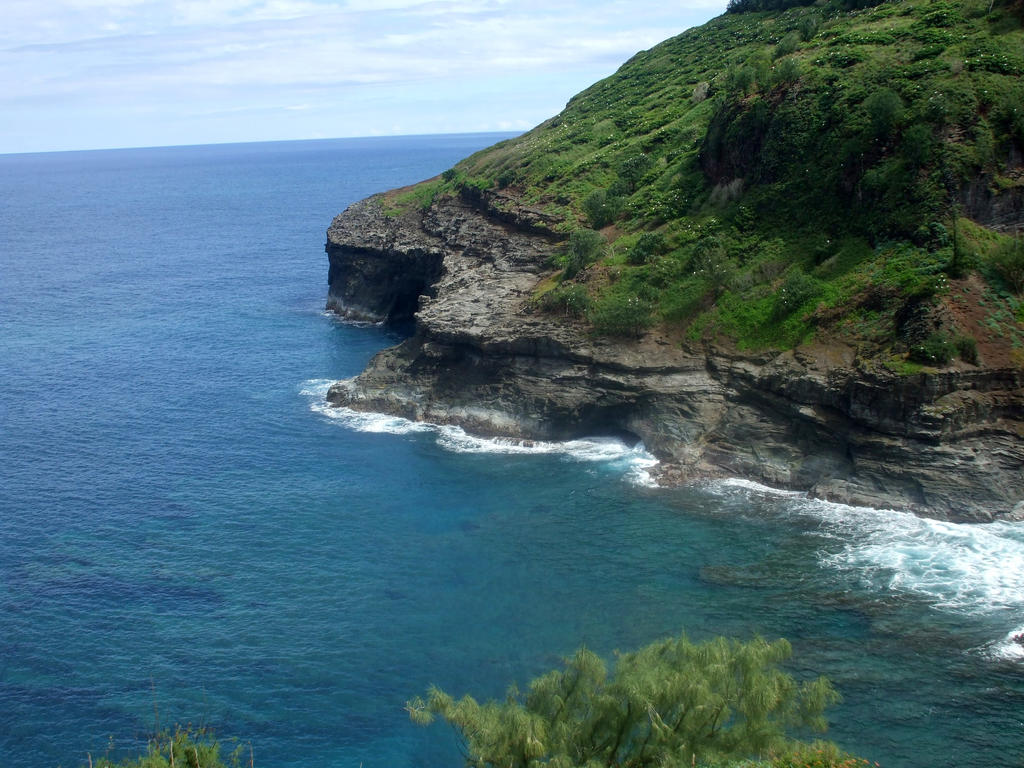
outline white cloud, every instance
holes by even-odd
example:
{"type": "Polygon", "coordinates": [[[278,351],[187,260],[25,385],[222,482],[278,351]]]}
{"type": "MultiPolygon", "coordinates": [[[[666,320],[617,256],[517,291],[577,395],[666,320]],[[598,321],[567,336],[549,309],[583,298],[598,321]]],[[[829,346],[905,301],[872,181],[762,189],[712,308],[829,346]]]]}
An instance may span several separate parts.
{"type": "MultiPolygon", "coordinates": [[[[120,114],[149,112],[191,132],[188,139],[202,141],[203,116],[276,110],[305,136],[314,129],[297,121],[313,119],[320,103],[358,104],[363,113],[347,117],[345,130],[357,133],[392,132],[394,125],[442,124],[441,113],[465,121],[450,130],[470,130],[484,119],[494,130],[505,124],[528,128],[561,106],[576,90],[608,74],[629,56],[724,9],[724,0],[693,0],[692,12],[651,0],[575,2],[424,0],[90,0],[6,0],[5,24],[0,30],[0,107],[11,126],[0,126],[0,152],[20,149],[30,140],[60,146],[71,141],[56,125],[49,140],[37,132],[43,112],[66,113],[70,126],[106,113],[114,126],[120,114]],[[196,122],[190,129],[177,118],[192,114],[196,122]],[[402,109],[420,111],[396,120],[402,109]]],[[[240,120],[237,139],[246,139],[254,127],[240,120]]],[[[143,134],[121,142],[152,144],[143,134]]]]}

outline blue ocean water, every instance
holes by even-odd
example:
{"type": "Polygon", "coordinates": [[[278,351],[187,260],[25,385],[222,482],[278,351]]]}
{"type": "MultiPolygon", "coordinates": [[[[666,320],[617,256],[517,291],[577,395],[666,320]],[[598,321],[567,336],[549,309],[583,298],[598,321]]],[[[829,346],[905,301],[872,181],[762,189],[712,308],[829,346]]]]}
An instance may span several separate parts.
{"type": "Polygon", "coordinates": [[[1024,526],[960,526],[817,502],[739,482],[667,491],[643,483],[643,451],[603,441],[522,450],[460,434],[324,409],[325,382],[357,373],[374,352],[398,339],[387,329],[343,324],[325,313],[324,230],[338,210],[367,194],[431,176],[500,136],[470,135],[0,156],[0,751],[11,766],[85,765],[88,753],[136,754],[157,725],[200,722],[252,745],[256,766],[458,766],[455,741],[442,725],[425,730],[410,724],[401,705],[433,683],[459,695],[495,696],[553,666],[582,642],[606,656],[670,634],[788,637],[794,645],[794,674],[830,676],[845,698],[832,714],[831,739],[887,767],[1016,765],[1024,756],[1024,649],[1010,638],[1024,629],[1024,526]]]}

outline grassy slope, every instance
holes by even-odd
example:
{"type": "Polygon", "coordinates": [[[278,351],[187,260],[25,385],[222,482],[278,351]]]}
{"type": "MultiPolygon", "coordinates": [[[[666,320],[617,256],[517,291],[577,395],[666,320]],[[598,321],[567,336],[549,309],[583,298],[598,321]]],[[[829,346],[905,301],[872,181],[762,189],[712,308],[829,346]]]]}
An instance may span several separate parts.
{"type": "Polygon", "coordinates": [[[573,98],[562,113],[522,136],[475,154],[440,179],[405,194],[420,204],[463,185],[497,190],[558,216],[567,235],[580,228],[600,229],[608,246],[553,254],[553,266],[569,266],[563,280],[548,280],[540,306],[587,315],[598,332],[631,334],[657,322],[689,339],[730,338],[742,347],[787,347],[813,338],[851,342],[863,353],[906,371],[981,351],[982,363],[1024,365],[1024,305],[996,260],[1016,253],[1008,229],[1021,224],[1020,215],[994,223],[965,192],[972,187],[992,199],[1024,193],[1024,39],[1022,6],[984,0],[903,0],[853,12],[829,4],[772,12],[727,14],[637,55],[610,77],[573,98]]]}

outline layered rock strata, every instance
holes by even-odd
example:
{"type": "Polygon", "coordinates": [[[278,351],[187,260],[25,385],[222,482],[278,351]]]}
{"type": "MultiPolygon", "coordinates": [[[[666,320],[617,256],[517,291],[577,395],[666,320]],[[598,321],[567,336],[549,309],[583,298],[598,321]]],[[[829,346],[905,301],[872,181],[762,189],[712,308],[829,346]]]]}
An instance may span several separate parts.
{"type": "Polygon", "coordinates": [[[972,368],[900,376],[860,360],[845,346],[808,346],[780,353],[743,353],[712,346],[688,350],[655,332],[635,342],[594,338],[576,321],[532,311],[530,301],[557,241],[542,213],[516,208],[495,195],[443,199],[428,208],[387,216],[380,196],[357,203],[336,218],[328,231],[329,307],[349,317],[376,320],[416,319],[413,337],[378,354],[360,376],[334,384],[327,396],[332,405],[397,414],[414,420],[458,424],[475,433],[530,439],[561,439],[600,434],[639,438],[662,462],[662,477],[670,483],[708,477],[739,476],[845,503],[909,509],[935,517],[967,521],[1024,518],[1024,375],[1020,370],[972,368]]]}

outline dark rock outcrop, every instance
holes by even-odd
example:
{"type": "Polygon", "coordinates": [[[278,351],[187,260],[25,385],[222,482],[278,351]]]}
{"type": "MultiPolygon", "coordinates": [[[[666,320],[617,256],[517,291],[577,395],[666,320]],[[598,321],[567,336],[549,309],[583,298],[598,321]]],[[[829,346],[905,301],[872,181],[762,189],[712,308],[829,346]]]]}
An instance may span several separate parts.
{"type": "Polygon", "coordinates": [[[420,295],[430,292],[440,273],[444,250],[438,238],[429,236],[411,222],[394,222],[382,215],[379,206],[370,201],[363,201],[350,207],[344,216],[336,217],[328,232],[327,250],[329,261],[327,308],[351,319],[375,321],[388,320],[392,321],[411,320],[418,307],[420,295]]]}
{"type": "Polygon", "coordinates": [[[595,434],[636,435],[661,461],[665,481],[721,476],[741,476],[847,503],[908,508],[935,517],[975,521],[1024,517],[1024,372],[1012,369],[964,369],[902,376],[857,360],[853,351],[840,345],[804,347],[781,353],[741,353],[716,346],[687,349],[655,333],[629,343],[593,337],[572,321],[531,311],[529,301],[553,249],[552,234],[538,217],[508,209],[508,201],[444,198],[429,208],[388,218],[378,197],[357,204],[336,218],[329,229],[330,291],[328,306],[348,316],[398,320],[415,312],[416,333],[400,345],[380,352],[360,376],[334,384],[328,396],[331,404],[441,423],[457,423],[476,433],[538,439],[561,439],[595,434]]]}
{"type": "Polygon", "coordinates": [[[1024,214],[1024,186],[1015,186],[1000,191],[992,178],[983,175],[962,187],[960,195],[960,200],[964,213],[974,221],[993,230],[1014,233],[1019,232],[1024,214]]]}

